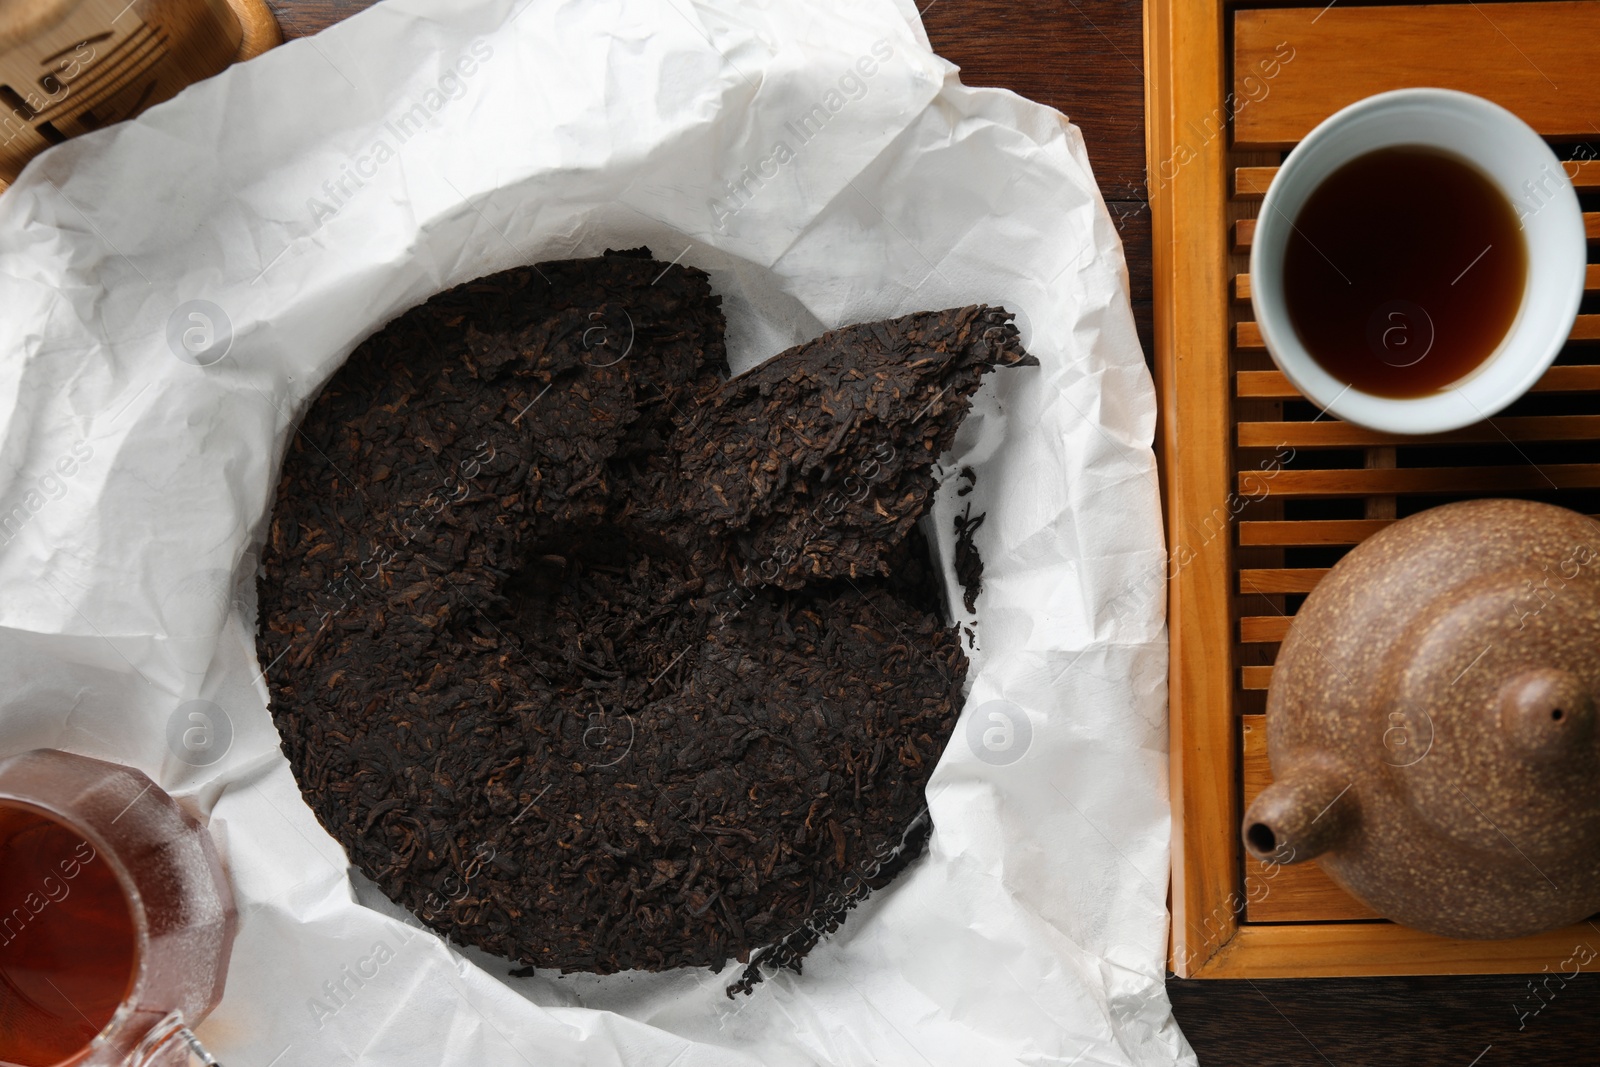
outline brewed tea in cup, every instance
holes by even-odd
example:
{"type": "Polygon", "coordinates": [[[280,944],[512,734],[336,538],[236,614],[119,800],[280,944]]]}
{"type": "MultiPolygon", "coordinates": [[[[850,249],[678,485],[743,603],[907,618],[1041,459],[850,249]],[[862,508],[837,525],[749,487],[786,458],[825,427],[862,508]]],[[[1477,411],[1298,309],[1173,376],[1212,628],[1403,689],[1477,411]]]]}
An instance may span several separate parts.
{"type": "Polygon", "coordinates": [[[1440,432],[1482,421],[1522,395],[1549,367],[1566,341],[1582,298],[1586,264],[1586,235],[1577,196],[1560,162],[1537,134],[1508,110],[1469,94],[1437,89],[1411,89],[1379,94],[1345,108],[1320,124],[1286,157],[1263,202],[1251,254],[1252,303],[1267,351],[1296,389],[1329,413],[1382,432],[1419,434],[1440,432]]]}

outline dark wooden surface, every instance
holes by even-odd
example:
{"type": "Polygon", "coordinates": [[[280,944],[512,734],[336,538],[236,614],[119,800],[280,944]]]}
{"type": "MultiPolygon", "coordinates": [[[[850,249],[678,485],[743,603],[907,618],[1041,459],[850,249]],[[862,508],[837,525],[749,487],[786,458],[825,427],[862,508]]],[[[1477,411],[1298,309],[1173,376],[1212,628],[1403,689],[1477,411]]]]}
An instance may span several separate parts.
{"type": "MultiPolygon", "coordinates": [[[[1600,955],[1572,980],[1545,975],[1329,980],[1222,981],[1168,980],[1175,1013],[1205,1067],[1275,1067],[1306,1064],[1333,1067],[1486,1067],[1600,1064],[1600,955]]],[[[1003,87],[1061,110],[1082,130],[1100,187],[1124,240],[1136,317],[1148,353],[1151,294],[1149,212],[1144,181],[1142,0],[933,0],[921,9],[934,48],[961,67],[966,84],[1003,87]]],[[[269,0],[288,38],[309,35],[369,5],[371,0],[269,0]]],[[[1598,929],[1590,951],[1600,952],[1598,929]]]]}

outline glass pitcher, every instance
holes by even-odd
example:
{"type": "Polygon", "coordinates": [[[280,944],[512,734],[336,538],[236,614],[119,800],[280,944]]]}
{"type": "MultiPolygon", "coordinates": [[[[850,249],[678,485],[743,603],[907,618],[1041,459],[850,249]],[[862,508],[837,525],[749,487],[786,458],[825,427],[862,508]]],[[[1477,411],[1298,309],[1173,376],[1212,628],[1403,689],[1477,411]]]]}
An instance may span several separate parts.
{"type": "Polygon", "coordinates": [[[189,1030],[219,1002],[238,921],[233,898],[210,836],[199,823],[143,773],[124,766],[54,750],[37,750],[0,760],[0,1067],[168,1067],[191,1062],[216,1063],[189,1030]]]}

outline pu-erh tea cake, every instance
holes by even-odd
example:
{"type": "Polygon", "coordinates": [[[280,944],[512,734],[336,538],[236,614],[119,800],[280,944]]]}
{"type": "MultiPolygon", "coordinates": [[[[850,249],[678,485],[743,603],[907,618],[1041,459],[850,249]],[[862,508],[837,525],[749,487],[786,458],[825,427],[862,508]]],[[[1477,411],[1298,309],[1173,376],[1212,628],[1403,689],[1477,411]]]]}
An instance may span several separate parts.
{"type": "Polygon", "coordinates": [[[259,648],[283,745],[308,804],[352,859],[386,894],[446,937],[529,966],[595,972],[747,963],[746,990],[761,963],[792,966],[860,897],[913,859],[927,830],[922,790],[956,722],[967,663],[916,524],[932,502],[935,460],[948,449],[984,373],[1030,362],[1005,311],[973,306],[835,330],[729,380],[719,303],[703,271],[657,262],[643,249],[507,271],[454,288],[395,319],[360,346],[322,389],[287,446],[263,560],[259,648]]]}

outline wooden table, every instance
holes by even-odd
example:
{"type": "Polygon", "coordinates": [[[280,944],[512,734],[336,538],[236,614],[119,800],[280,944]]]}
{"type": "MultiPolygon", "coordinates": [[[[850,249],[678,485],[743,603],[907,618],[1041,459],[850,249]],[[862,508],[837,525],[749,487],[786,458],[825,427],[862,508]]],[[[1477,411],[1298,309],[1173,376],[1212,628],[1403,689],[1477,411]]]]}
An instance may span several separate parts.
{"type": "MultiPolygon", "coordinates": [[[[1290,1065],[1433,1067],[1486,1067],[1582,1064],[1600,1062],[1600,973],[1584,973],[1571,980],[1540,987],[1540,976],[1486,976],[1451,978],[1375,978],[1343,980],[1169,981],[1168,989],[1179,1021],[1206,1067],[1280,1067],[1290,1065]]],[[[1135,315],[1148,354],[1152,292],[1149,215],[1145,184],[1142,0],[930,0],[921,9],[934,48],[961,67],[966,84],[1003,87],[1063,111],[1082,130],[1101,190],[1125,243],[1135,315]]],[[[373,0],[269,0],[288,39],[308,35],[368,6],[373,0]]],[[[1600,952],[1600,929],[1590,944],[1600,952]]]]}

